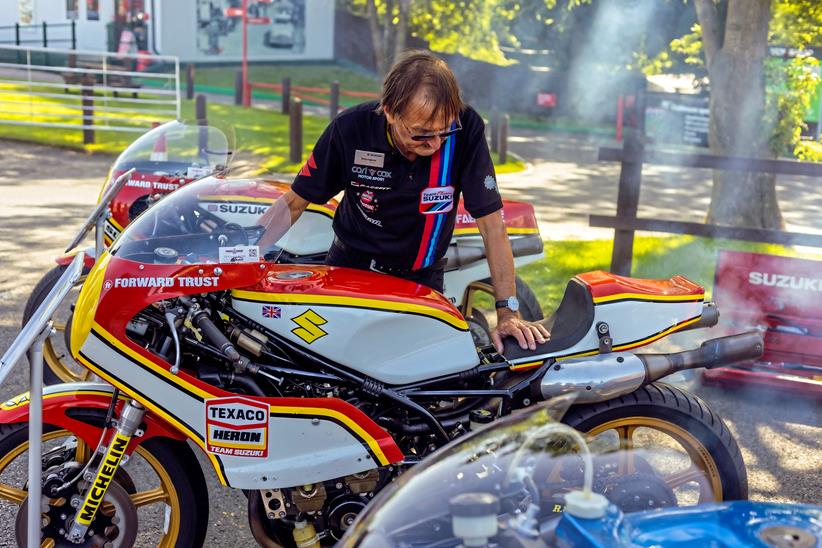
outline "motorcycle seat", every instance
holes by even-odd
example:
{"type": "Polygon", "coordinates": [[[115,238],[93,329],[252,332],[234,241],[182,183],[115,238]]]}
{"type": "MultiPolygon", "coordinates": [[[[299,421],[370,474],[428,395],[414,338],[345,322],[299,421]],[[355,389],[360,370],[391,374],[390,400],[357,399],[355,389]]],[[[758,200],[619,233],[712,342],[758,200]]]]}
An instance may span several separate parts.
{"type": "Polygon", "coordinates": [[[608,301],[633,296],[658,296],[677,297],[690,296],[699,297],[704,295],[704,288],[680,275],[676,275],[666,280],[642,279],[622,276],[601,270],[578,274],[576,278],[587,286],[595,302],[608,301]]]}
{"type": "Polygon", "coordinates": [[[513,337],[507,337],[503,340],[504,346],[503,355],[510,360],[556,352],[566,348],[570,348],[582,339],[590,329],[594,318],[594,301],[588,286],[576,277],[568,282],[562,299],[559,306],[553,314],[540,322],[551,334],[551,338],[543,344],[537,344],[536,350],[522,349],[513,337]]]}

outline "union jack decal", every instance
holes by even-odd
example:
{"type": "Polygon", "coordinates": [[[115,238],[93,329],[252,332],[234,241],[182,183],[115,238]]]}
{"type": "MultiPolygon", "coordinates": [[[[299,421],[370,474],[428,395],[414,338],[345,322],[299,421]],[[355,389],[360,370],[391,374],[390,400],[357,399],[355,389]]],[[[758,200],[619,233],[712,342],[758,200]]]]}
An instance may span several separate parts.
{"type": "Polygon", "coordinates": [[[267,305],[262,305],[262,316],[266,318],[270,318],[277,319],[281,317],[281,308],[277,306],[267,305]]]}

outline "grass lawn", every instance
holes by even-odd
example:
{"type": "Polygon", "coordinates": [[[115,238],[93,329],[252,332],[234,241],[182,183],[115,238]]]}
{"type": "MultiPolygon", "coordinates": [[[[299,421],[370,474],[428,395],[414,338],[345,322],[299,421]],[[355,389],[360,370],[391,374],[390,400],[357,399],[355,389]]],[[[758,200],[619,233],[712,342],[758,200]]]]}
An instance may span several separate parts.
{"type": "MultiPolygon", "coordinates": [[[[377,93],[382,83],[376,78],[353,71],[332,63],[326,64],[309,64],[301,65],[291,64],[269,65],[249,65],[249,80],[253,82],[262,82],[276,84],[281,83],[283,78],[290,77],[292,85],[311,87],[328,88],[333,81],[339,81],[341,89],[377,93]]],[[[236,74],[240,69],[239,65],[230,67],[195,67],[195,85],[202,85],[234,89],[236,74]]]]}
{"type": "MultiPolygon", "coordinates": [[[[82,144],[82,135],[78,118],[62,118],[61,115],[76,115],[79,111],[68,108],[55,99],[30,96],[20,89],[20,93],[3,93],[3,100],[19,102],[6,104],[4,108],[16,111],[20,115],[4,115],[9,119],[29,120],[29,108],[32,104],[36,121],[77,124],[78,129],[71,129],[0,124],[0,137],[106,154],[117,155],[138,137],[139,133],[112,131],[97,131],[95,136],[96,144],[86,145],[82,144]]],[[[210,124],[220,128],[233,128],[238,150],[250,152],[264,159],[260,170],[280,173],[296,173],[302,165],[289,162],[288,116],[273,109],[243,108],[232,105],[211,102],[208,106],[208,118],[210,124]]],[[[108,106],[125,110],[104,113],[113,119],[108,122],[113,125],[130,125],[136,122],[147,128],[153,117],[131,110],[134,104],[109,98],[108,106]]],[[[327,118],[303,115],[303,157],[307,158],[314,144],[327,125],[327,118]]],[[[512,156],[507,163],[496,166],[498,174],[524,170],[524,163],[512,156]]],[[[182,101],[182,119],[195,120],[194,101],[182,101]]],[[[6,86],[4,90],[15,91],[6,86]]]]}
{"type": "MultiPolygon", "coordinates": [[[[676,274],[680,274],[705,287],[709,295],[713,285],[717,252],[721,249],[747,251],[787,256],[804,256],[791,248],[777,245],[724,240],[714,240],[685,236],[665,237],[636,237],[634,244],[634,256],[632,276],[641,278],[666,279],[676,274]]],[[[613,242],[609,240],[587,241],[549,241],[544,244],[545,259],[519,269],[518,273],[536,293],[546,315],[550,313],[558,306],[568,281],[576,274],[597,269],[609,270],[613,242]]],[[[809,258],[821,259],[819,255],[803,255],[809,258]]]]}

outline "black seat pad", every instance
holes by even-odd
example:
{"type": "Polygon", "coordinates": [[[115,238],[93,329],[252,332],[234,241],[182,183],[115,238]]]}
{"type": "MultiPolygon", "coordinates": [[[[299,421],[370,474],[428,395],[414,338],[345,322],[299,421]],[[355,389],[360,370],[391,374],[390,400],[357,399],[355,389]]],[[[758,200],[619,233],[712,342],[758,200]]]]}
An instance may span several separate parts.
{"type": "Polygon", "coordinates": [[[540,322],[551,334],[550,340],[542,344],[537,344],[536,350],[522,349],[514,337],[507,337],[503,340],[504,346],[503,354],[507,359],[512,360],[533,356],[538,356],[572,347],[583,338],[590,328],[594,317],[594,306],[592,297],[587,287],[573,278],[566,287],[561,303],[553,315],[540,322]]]}

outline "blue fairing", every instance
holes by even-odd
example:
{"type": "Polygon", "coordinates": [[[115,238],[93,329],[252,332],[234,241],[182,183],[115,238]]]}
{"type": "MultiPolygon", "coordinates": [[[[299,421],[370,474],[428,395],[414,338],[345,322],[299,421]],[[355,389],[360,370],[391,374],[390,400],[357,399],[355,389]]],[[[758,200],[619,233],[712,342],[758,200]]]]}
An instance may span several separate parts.
{"type": "Polygon", "coordinates": [[[822,548],[822,506],[775,504],[741,501],[732,503],[701,505],[694,507],[659,510],[624,515],[612,505],[604,519],[581,519],[565,514],[557,527],[556,536],[573,547],[612,547],[616,546],[681,548],[704,547],[770,547],[775,545],[763,542],[760,535],[768,528],[780,526],[794,527],[815,538],[815,544],[808,545],[817,548],[822,548]]]}

